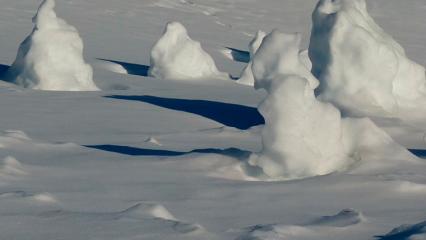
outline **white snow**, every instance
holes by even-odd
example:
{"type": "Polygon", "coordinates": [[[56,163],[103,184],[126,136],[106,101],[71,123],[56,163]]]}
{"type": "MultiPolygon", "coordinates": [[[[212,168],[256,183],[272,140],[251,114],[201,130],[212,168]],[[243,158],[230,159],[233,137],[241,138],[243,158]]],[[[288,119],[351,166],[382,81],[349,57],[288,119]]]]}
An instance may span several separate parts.
{"type": "MultiPolygon", "coordinates": [[[[255,108],[267,97],[267,92],[238,84],[233,81],[196,81],[175,81],[156,79],[145,75],[150,63],[150,52],[168,22],[175,21],[183,23],[193,39],[199,41],[221,71],[237,77],[248,63],[247,46],[259,29],[269,33],[276,27],[285,32],[301,32],[300,48],[295,46],[292,56],[299,52],[299,62],[310,69],[306,51],[299,51],[308,47],[312,12],[318,0],[159,0],[56,0],[55,13],[77,28],[84,43],[85,60],[94,67],[94,80],[102,91],[78,92],[36,91],[5,82],[0,84],[0,176],[0,215],[0,239],[33,240],[60,239],[67,240],[83,239],[206,240],[283,240],[370,240],[378,236],[379,240],[420,239],[425,233],[426,164],[424,159],[413,159],[396,141],[411,149],[419,156],[424,156],[426,126],[423,113],[408,111],[399,117],[410,118],[418,114],[418,122],[407,122],[391,118],[371,118],[375,123],[392,135],[391,140],[369,120],[350,121],[340,118],[342,132],[364,141],[342,144],[359,150],[352,159],[358,159],[347,170],[325,175],[289,181],[258,177],[262,174],[261,168],[246,166],[251,153],[262,151],[262,117],[255,108]],[[229,52],[236,58],[228,58],[222,54],[222,49],[237,50],[229,52]],[[113,64],[96,65],[102,59],[113,64]],[[4,162],[9,156],[20,162],[4,162]]],[[[368,4],[369,14],[404,47],[407,56],[422,65],[426,65],[426,32],[423,25],[426,6],[424,0],[370,0],[368,4]]],[[[3,0],[0,10],[0,77],[16,57],[16,50],[25,34],[33,27],[29,23],[40,2],[32,0],[3,0]]],[[[315,105],[325,106],[322,99],[306,98],[292,92],[293,96],[315,105]]],[[[301,72],[291,69],[295,79],[303,78],[301,72]]],[[[271,58],[282,59],[283,54],[274,52],[271,58]]],[[[312,88],[309,84],[307,94],[312,97],[312,88]]],[[[316,126],[309,134],[319,132],[316,126]]]]}
{"type": "Polygon", "coordinates": [[[151,52],[151,64],[149,74],[154,77],[159,79],[180,80],[203,79],[214,78],[225,79],[227,78],[227,74],[219,72],[214,61],[210,55],[202,48],[200,43],[191,39],[188,35],[186,28],[179,22],[171,22],[168,23],[162,36],[154,46],[151,52]]]}
{"type": "Polygon", "coordinates": [[[56,16],[54,10],[55,4],[55,0],[44,0],[40,6],[38,11],[33,20],[35,25],[32,32],[21,44],[15,61],[7,73],[9,81],[13,82],[21,86],[39,90],[62,91],[91,91],[98,90],[93,81],[93,71],[91,67],[83,61],[83,42],[75,28],[56,16]]]}
{"type": "Polygon", "coordinates": [[[424,67],[407,58],[403,47],[399,44],[376,23],[367,11],[367,5],[365,0],[341,0],[337,1],[321,0],[313,13],[313,25],[309,51],[313,64],[313,73],[322,82],[318,92],[325,101],[330,101],[342,108],[349,114],[353,116],[374,116],[397,117],[402,119],[411,117],[406,112],[421,112],[424,116],[426,100],[426,78],[424,67]]]}

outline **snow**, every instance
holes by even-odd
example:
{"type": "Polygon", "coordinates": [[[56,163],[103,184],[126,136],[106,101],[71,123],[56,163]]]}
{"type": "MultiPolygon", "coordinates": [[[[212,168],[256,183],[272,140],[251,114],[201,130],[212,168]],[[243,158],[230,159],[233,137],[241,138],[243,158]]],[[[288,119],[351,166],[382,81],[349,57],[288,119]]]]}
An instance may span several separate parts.
{"type": "Polygon", "coordinates": [[[98,90],[93,81],[93,71],[91,67],[83,61],[83,43],[77,31],[73,26],[69,25],[63,20],[57,17],[54,11],[55,4],[55,0],[44,0],[40,6],[38,11],[33,20],[35,25],[32,32],[21,44],[15,61],[6,74],[9,81],[13,82],[23,87],[41,90],[62,91],[91,91],[98,90]]]}
{"type": "MultiPolygon", "coordinates": [[[[425,219],[426,181],[424,159],[413,159],[400,149],[382,145],[358,156],[367,156],[372,161],[364,161],[347,171],[291,181],[264,181],[253,176],[258,169],[248,169],[246,163],[252,153],[262,151],[261,126],[264,122],[256,107],[268,95],[263,89],[258,91],[230,80],[224,81],[177,81],[155,79],[146,75],[150,62],[150,51],[161,35],[166,24],[172,21],[181,22],[214,60],[219,70],[237,77],[248,63],[226,58],[221,51],[226,48],[240,51],[238,56],[250,61],[248,45],[259,28],[268,33],[277,27],[283,32],[301,32],[300,50],[308,47],[312,13],[317,0],[193,0],[189,1],[171,0],[152,1],[148,0],[56,0],[55,13],[77,28],[84,43],[84,59],[94,67],[94,81],[102,91],[78,92],[36,91],[0,81],[0,172],[6,177],[0,177],[0,239],[35,240],[57,239],[72,240],[80,239],[209,240],[242,239],[291,239],[364,240],[386,235],[399,226],[409,224],[408,228],[399,228],[401,235],[389,235],[387,239],[420,238],[425,219]],[[16,168],[26,173],[4,172],[5,166],[16,168]],[[15,159],[21,164],[5,164],[8,157],[15,159]]],[[[407,57],[422,65],[426,65],[426,33],[424,25],[425,1],[369,0],[369,15],[404,47],[407,57]]],[[[40,2],[31,0],[3,0],[0,10],[0,73],[14,61],[19,44],[32,27],[29,23],[40,2]]],[[[416,148],[415,154],[424,157],[426,127],[419,111],[419,121],[412,123],[390,118],[371,118],[392,136],[393,140],[409,148],[416,148]]],[[[306,61],[306,51],[299,54],[302,63],[306,61]]],[[[353,132],[368,135],[370,131],[360,132],[354,127],[353,132]]],[[[367,151],[372,141],[364,141],[367,151]]],[[[404,117],[413,117],[411,112],[404,117]]]]}
{"type": "Polygon", "coordinates": [[[188,35],[186,28],[179,22],[169,22],[166,27],[163,35],[154,46],[151,52],[151,66],[149,74],[154,77],[160,79],[183,80],[215,78],[226,79],[227,75],[224,73],[219,72],[214,61],[210,55],[203,50],[200,43],[191,39],[188,35]]]}
{"type": "Polygon", "coordinates": [[[424,67],[407,58],[403,48],[374,21],[367,11],[367,5],[365,0],[346,0],[336,1],[324,0],[319,2],[313,14],[313,26],[309,50],[309,54],[313,63],[313,72],[321,82],[321,86],[318,92],[325,101],[331,101],[343,109],[351,116],[378,116],[406,118],[407,112],[418,112],[425,113],[424,106],[426,102],[426,77],[424,67]]]}

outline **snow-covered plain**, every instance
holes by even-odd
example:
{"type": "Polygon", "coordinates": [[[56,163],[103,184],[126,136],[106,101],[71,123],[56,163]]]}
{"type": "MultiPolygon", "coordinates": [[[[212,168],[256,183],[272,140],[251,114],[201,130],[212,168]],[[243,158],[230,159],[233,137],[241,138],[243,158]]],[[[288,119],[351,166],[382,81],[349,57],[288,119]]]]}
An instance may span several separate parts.
{"type": "MultiPolygon", "coordinates": [[[[316,0],[105,0],[57,0],[57,14],[78,30],[84,42],[85,59],[94,66],[94,80],[101,92],[48,92],[23,89],[0,81],[0,239],[36,240],[57,239],[222,239],[254,240],[261,239],[354,239],[424,239],[426,212],[426,166],[422,159],[411,162],[400,161],[388,167],[369,166],[363,171],[345,172],[293,181],[259,181],[242,168],[241,162],[247,160],[252,152],[258,152],[262,149],[261,126],[263,119],[256,108],[267,95],[264,91],[256,91],[251,87],[224,80],[195,82],[161,80],[148,77],[151,48],[162,35],[166,22],[179,21],[186,27],[191,38],[196,39],[213,58],[219,70],[238,78],[249,60],[248,45],[258,30],[269,32],[276,27],[283,32],[302,32],[302,49],[308,47],[311,24],[311,14],[315,7],[316,0]]],[[[425,0],[369,0],[368,7],[373,18],[404,47],[409,58],[426,66],[426,28],[424,24],[425,0]]],[[[33,29],[32,19],[40,3],[32,0],[0,0],[0,70],[5,71],[13,62],[20,43],[33,29]]],[[[419,120],[407,123],[397,119],[375,118],[375,122],[382,127],[399,143],[421,155],[425,149],[426,123],[419,120]]]]}

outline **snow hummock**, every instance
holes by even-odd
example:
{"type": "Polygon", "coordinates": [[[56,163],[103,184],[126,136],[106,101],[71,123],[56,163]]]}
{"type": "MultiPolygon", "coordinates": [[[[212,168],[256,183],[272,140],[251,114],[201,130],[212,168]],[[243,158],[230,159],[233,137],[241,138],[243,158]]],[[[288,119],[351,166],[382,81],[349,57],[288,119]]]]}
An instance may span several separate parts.
{"type": "Polygon", "coordinates": [[[33,20],[35,26],[32,32],[21,44],[15,61],[8,71],[7,76],[8,80],[24,87],[40,90],[65,91],[93,91],[98,89],[93,81],[93,71],[90,65],[86,64],[83,57],[83,43],[76,28],[68,24],[62,19],[58,18],[54,12],[55,0],[44,0],[33,20]]]}
{"type": "Polygon", "coordinates": [[[200,43],[190,38],[186,29],[181,23],[177,22],[168,23],[162,36],[154,46],[151,51],[151,64],[149,72],[149,75],[159,79],[178,80],[197,80],[210,78],[219,79],[228,79],[228,75],[219,71],[212,57],[202,48],[200,43]]]}
{"type": "Polygon", "coordinates": [[[314,94],[316,80],[306,69],[299,59],[299,52],[300,34],[285,34],[274,31],[265,38],[254,60],[253,65],[255,80],[255,87],[265,89],[268,93],[267,98],[260,104],[259,109],[265,120],[266,124],[262,132],[262,139],[263,149],[258,155],[254,154],[250,160],[250,165],[260,167],[269,179],[288,179],[301,178],[332,173],[338,171],[352,170],[354,166],[362,171],[380,168],[391,163],[397,155],[401,159],[414,159],[405,149],[393,141],[384,131],[379,128],[369,119],[360,119],[342,118],[340,111],[332,104],[319,101],[314,94]],[[384,156],[392,152],[390,158],[384,156]],[[361,166],[368,164],[366,170],[361,166]]]}
{"type": "Polygon", "coordinates": [[[403,48],[374,21],[367,11],[367,5],[365,0],[320,0],[313,14],[313,26],[309,50],[309,54],[313,64],[312,73],[322,82],[318,92],[324,100],[332,102],[353,116],[397,116],[405,118],[400,112],[415,111],[423,110],[426,103],[426,80],[424,67],[408,59],[403,48]]]}

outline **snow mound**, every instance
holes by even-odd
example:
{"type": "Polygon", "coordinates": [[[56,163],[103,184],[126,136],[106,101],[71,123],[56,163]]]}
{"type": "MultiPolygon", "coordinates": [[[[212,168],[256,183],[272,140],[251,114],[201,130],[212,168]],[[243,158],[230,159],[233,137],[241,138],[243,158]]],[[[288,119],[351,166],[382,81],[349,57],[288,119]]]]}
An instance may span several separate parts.
{"type": "Polygon", "coordinates": [[[321,82],[318,92],[324,100],[332,102],[352,116],[401,116],[400,112],[424,110],[426,99],[426,80],[424,67],[408,59],[403,48],[379,26],[375,22],[372,17],[368,14],[365,0],[321,0],[313,13],[313,26],[309,50],[309,54],[313,64],[312,72],[321,82]]]}
{"type": "Polygon", "coordinates": [[[5,131],[0,131],[0,149],[13,149],[23,151],[29,151],[41,149],[49,150],[54,149],[69,150],[73,150],[80,147],[73,143],[67,143],[55,144],[42,142],[34,140],[27,136],[24,132],[17,130],[7,130],[5,131]]]}
{"type": "Polygon", "coordinates": [[[362,213],[359,212],[353,209],[345,209],[343,210],[337,214],[332,216],[324,216],[317,219],[311,222],[309,225],[316,226],[321,226],[340,227],[347,227],[349,226],[358,224],[365,221],[365,218],[362,213]]]}
{"type": "Polygon", "coordinates": [[[350,231],[352,227],[362,223],[365,221],[361,213],[351,209],[341,211],[338,215],[330,216],[320,217],[319,220],[315,220],[308,224],[296,225],[269,224],[252,226],[246,229],[237,240],[259,240],[292,239],[302,239],[306,240],[311,239],[327,239],[331,236],[336,236],[341,233],[350,231]]]}
{"type": "Polygon", "coordinates": [[[120,74],[128,75],[128,71],[121,65],[110,61],[102,60],[98,60],[92,65],[96,68],[95,69],[97,68],[120,74]]]}
{"type": "MultiPolygon", "coordinates": [[[[236,82],[241,84],[250,86],[254,86],[255,80],[253,74],[252,66],[253,64],[253,60],[256,56],[256,54],[263,41],[266,36],[265,32],[259,31],[254,38],[250,43],[249,47],[250,51],[250,56],[251,60],[248,64],[244,69],[239,80],[236,82]]],[[[299,60],[304,67],[301,67],[300,72],[309,79],[315,89],[319,83],[309,72],[312,68],[312,64],[309,58],[308,50],[299,51],[299,60]]],[[[283,60],[282,61],[280,66],[274,66],[278,69],[275,71],[279,72],[281,68],[285,68],[285,64],[290,64],[284,59],[280,59],[283,57],[278,54],[280,53],[275,53],[274,58],[283,60]]],[[[282,41],[280,47],[281,49],[285,49],[285,41],[282,41]]],[[[274,31],[275,37],[283,37],[277,32],[279,31],[274,31]]],[[[277,51],[279,42],[274,40],[273,42],[277,44],[277,51]]],[[[259,58],[262,58],[266,55],[260,55],[259,58]]],[[[270,52],[265,54],[271,54],[270,52]]]]}
{"type": "Polygon", "coordinates": [[[340,171],[368,171],[380,169],[398,162],[402,159],[406,160],[415,159],[408,151],[396,143],[369,119],[358,119],[342,118],[339,110],[331,104],[316,100],[312,83],[316,82],[314,77],[310,82],[306,77],[311,77],[299,58],[299,50],[300,36],[296,34],[288,35],[275,31],[266,37],[253,62],[253,68],[256,88],[264,88],[268,93],[268,97],[259,105],[259,110],[265,119],[266,124],[262,132],[262,138],[263,150],[258,154],[253,154],[249,161],[249,165],[261,168],[267,179],[295,179],[328,174],[340,171]],[[282,48],[283,41],[286,47],[282,48]],[[278,70],[276,66],[281,66],[278,70]]]}
{"type": "Polygon", "coordinates": [[[167,25],[163,35],[153,47],[151,53],[151,66],[149,71],[149,75],[159,79],[180,80],[197,80],[210,78],[219,79],[229,79],[228,75],[219,71],[212,57],[207,52],[203,50],[200,43],[191,39],[188,35],[186,28],[180,23],[176,22],[170,22],[167,25]]]}
{"type": "Polygon", "coordinates": [[[3,181],[8,180],[16,179],[20,177],[20,176],[24,176],[28,174],[27,172],[21,163],[13,157],[9,156],[3,160],[3,164],[0,168],[0,184],[3,184],[3,181]]]}
{"type": "Polygon", "coordinates": [[[273,79],[277,78],[280,75],[298,75],[308,80],[309,83],[312,89],[316,89],[319,83],[317,79],[311,74],[309,69],[302,63],[306,60],[300,59],[300,52],[299,48],[301,40],[301,34],[283,34],[276,30],[274,30],[264,38],[263,42],[254,56],[252,69],[254,74],[255,83],[255,87],[268,89],[270,87],[265,85],[271,83],[273,79]]]}
{"type": "Polygon", "coordinates": [[[57,17],[54,11],[55,4],[55,0],[44,0],[33,20],[35,26],[32,32],[21,44],[15,61],[7,73],[7,80],[16,84],[28,88],[40,90],[63,91],[93,91],[98,90],[93,81],[93,71],[90,65],[86,64],[83,57],[83,43],[77,31],[74,27],[69,25],[63,20],[57,17]]]}
{"type": "Polygon", "coordinates": [[[157,204],[145,204],[139,203],[125,210],[122,215],[126,217],[143,218],[156,218],[168,220],[177,221],[177,220],[164,206],[157,204]]]}

